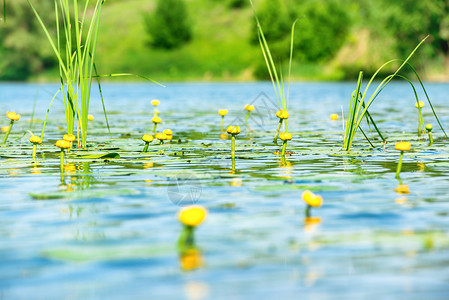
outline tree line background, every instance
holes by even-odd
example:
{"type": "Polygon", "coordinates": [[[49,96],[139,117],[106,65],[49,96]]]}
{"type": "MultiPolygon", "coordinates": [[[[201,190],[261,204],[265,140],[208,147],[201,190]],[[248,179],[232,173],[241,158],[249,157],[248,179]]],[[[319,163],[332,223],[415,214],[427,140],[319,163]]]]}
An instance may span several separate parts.
{"type": "MultiPolygon", "coordinates": [[[[415,56],[412,62],[427,79],[449,80],[449,0],[399,1],[375,0],[254,0],[257,12],[273,54],[279,65],[285,64],[288,59],[291,23],[298,17],[302,17],[296,28],[294,47],[293,75],[295,79],[308,80],[342,80],[355,78],[360,70],[371,73],[387,60],[406,57],[425,35],[431,36],[415,56]]],[[[103,8],[97,63],[100,74],[130,72],[149,76],[158,80],[245,80],[264,79],[268,76],[260,50],[254,17],[248,0],[117,0],[106,2],[103,8]]],[[[47,41],[26,0],[8,1],[6,25],[0,28],[0,80],[57,80],[57,65],[47,41]]],[[[46,23],[55,33],[54,1],[34,1],[46,23]]]]}

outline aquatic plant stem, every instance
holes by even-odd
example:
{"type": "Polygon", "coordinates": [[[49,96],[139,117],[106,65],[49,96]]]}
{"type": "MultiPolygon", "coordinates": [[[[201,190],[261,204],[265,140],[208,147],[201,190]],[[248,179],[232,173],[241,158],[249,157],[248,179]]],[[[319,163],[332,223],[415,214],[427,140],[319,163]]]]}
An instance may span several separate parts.
{"type": "Polygon", "coordinates": [[[224,117],[223,115],[221,120],[220,127],[222,133],[224,130],[223,125],[224,121],[224,117]]]}
{"type": "Polygon", "coordinates": [[[143,152],[147,152],[149,144],[149,142],[146,142],[144,147],[143,152]]]}
{"type": "Polygon", "coordinates": [[[311,206],[307,204],[305,211],[305,214],[306,218],[310,218],[311,214],[310,211],[311,213],[311,206]]]}
{"type": "Polygon", "coordinates": [[[285,153],[288,142],[287,140],[283,142],[282,150],[281,155],[283,157],[285,157],[285,153]]]}
{"type": "Polygon", "coordinates": [[[36,156],[37,144],[33,144],[33,148],[32,157],[33,160],[36,160],[36,156]]]}
{"type": "Polygon", "coordinates": [[[245,125],[248,126],[248,123],[247,125],[249,117],[251,112],[249,110],[246,115],[245,121],[245,125]]]}
{"type": "Polygon", "coordinates": [[[157,132],[156,131],[157,125],[157,123],[154,123],[153,133],[157,132]]]}
{"type": "Polygon", "coordinates": [[[6,142],[7,140],[11,130],[14,123],[14,120],[11,120],[8,128],[5,134],[2,144],[6,144],[6,142]]]}
{"type": "Polygon", "coordinates": [[[235,136],[233,133],[232,137],[231,150],[231,152],[232,160],[235,161],[235,136]]]}
{"type": "Polygon", "coordinates": [[[420,105],[418,104],[419,119],[418,126],[418,137],[422,137],[421,136],[423,130],[424,122],[423,123],[422,109],[420,105]]]}
{"type": "Polygon", "coordinates": [[[273,140],[276,145],[277,143],[277,141],[279,134],[280,129],[283,121],[283,119],[280,119],[277,127],[275,135],[274,140],[273,140]]]}
{"type": "Polygon", "coordinates": [[[60,169],[62,175],[64,171],[64,151],[65,150],[61,149],[60,154],[60,169]]]}
{"type": "Polygon", "coordinates": [[[433,137],[431,132],[428,132],[429,139],[429,143],[428,146],[432,146],[433,144],[433,137]]]}
{"type": "Polygon", "coordinates": [[[400,171],[401,173],[402,163],[404,151],[401,151],[399,161],[397,166],[396,175],[396,179],[399,179],[400,171]]]}
{"type": "Polygon", "coordinates": [[[192,226],[184,226],[182,231],[178,240],[178,250],[182,250],[188,248],[192,246],[194,246],[194,227],[192,226]]]}

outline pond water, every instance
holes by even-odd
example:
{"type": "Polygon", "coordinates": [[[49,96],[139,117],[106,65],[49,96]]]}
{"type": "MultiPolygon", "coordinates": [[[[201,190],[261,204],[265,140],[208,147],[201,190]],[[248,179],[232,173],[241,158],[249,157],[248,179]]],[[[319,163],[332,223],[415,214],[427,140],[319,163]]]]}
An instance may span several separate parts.
{"type": "MultiPolygon", "coordinates": [[[[147,84],[104,84],[103,89],[111,134],[107,129],[98,93],[92,95],[91,109],[96,119],[89,123],[88,153],[71,150],[61,176],[58,151],[54,144],[64,133],[65,121],[62,101],[57,98],[51,109],[43,144],[38,149],[38,162],[32,162],[28,130],[40,135],[46,110],[58,85],[0,84],[0,112],[17,111],[23,118],[14,125],[7,146],[0,149],[0,299],[299,299],[449,299],[449,172],[449,142],[438,127],[428,105],[424,106],[424,122],[433,124],[435,143],[429,147],[427,137],[417,138],[418,117],[413,93],[407,84],[393,82],[369,110],[388,142],[384,150],[380,139],[372,150],[359,131],[351,152],[342,151],[342,108],[345,114],[355,83],[295,83],[290,86],[289,130],[294,136],[287,149],[292,152],[284,162],[276,152],[281,148],[272,142],[278,120],[274,115],[278,107],[270,83],[169,84],[164,88],[147,84]],[[195,237],[197,250],[192,257],[180,257],[176,244],[182,228],[176,216],[181,207],[194,202],[209,210],[207,220],[197,228],[195,237]],[[151,101],[154,97],[160,99],[161,128],[171,128],[174,133],[173,142],[163,145],[151,144],[147,153],[143,153],[142,135],[153,131],[151,101]],[[242,133],[238,135],[235,171],[231,168],[230,139],[220,132],[219,108],[229,109],[224,125],[241,125],[242,133]],[[410,186],[408,195],[394,191],[400,182],[394,178],[399,155],[393,145],[400,140],[411,141],[413,150],[405,154],[400,183],[410,186]],[[323,207],[312,210],[313,222],[305,220],[301,192],[310,190],[324,197],[323,207]],[[86,154],[119,153],[120,158],[89,158],[86,154]],[[245,103],[253,103],[256,107],[245,126],[245,103]],[[339,113],[337,122],[329,119],[330,113],[339,113]]],[[[449,131],[449,84],[428,83],[426,88],[445,130],[449,131]]],[[[2,112],[1,126],[8,125],[8,121],[2,112]]]]}

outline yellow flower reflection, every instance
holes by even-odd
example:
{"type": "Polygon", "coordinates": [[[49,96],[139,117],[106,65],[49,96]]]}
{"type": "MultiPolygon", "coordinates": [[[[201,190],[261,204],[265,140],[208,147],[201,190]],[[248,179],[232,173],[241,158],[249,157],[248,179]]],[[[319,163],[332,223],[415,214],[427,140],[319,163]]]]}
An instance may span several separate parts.
{"type": "Polygon", "coordinates": [[[201,251],[196,248],[190,248],[182,253],[180,256],[180,265],[182,270],[187,271],[191,271],[200,268],[204,265],[204,260],[201,251]]]}

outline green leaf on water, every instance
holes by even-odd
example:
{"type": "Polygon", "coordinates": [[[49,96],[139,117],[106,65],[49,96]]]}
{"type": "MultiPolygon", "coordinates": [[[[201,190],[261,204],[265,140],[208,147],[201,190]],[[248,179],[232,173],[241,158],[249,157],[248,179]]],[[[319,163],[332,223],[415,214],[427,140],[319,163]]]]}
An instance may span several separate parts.
{"type": "Polygon", "coordinates": [[[111,153],[89,154],[85,155],[86,154],[77,155],[78,157],[86,159],[101,159],[106,158],[115,159],[119,159],[121,155],[115,152],[111,152],[111,153]]]}

